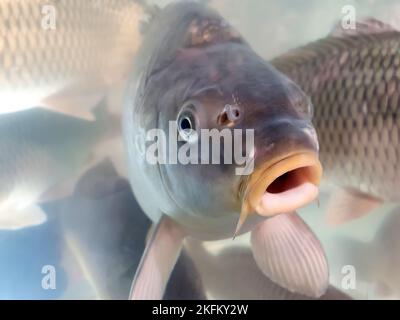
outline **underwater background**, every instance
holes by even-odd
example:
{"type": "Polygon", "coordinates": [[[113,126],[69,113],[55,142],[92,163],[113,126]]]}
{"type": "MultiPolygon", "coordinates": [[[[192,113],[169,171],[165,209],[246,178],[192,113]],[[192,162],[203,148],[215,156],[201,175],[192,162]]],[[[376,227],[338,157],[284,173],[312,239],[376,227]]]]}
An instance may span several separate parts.
{"type": "MultiPolygon", "coordinates": [[[[16,230],[0,230],[0,299],[127,299],[132,279],[144,248],[144,241],[150,222],[133,198],[127,181],[121,137],[117,136],[105,144],[96,155],[100,163],[80,177],[73,194],[60,200],[46,202],[41,206],[48,218],[43,224],[16,230]],[[55,287],[46,287],[48,271],[55,270],[55,287]]],[[[320,239],[326,252],[330,268],[330,284],[355,299],[400,299],[400,251],[397,232],[400,227],[400,218],[395,205],[387,204],[366,216],[338,226],[329,226],[326,222],[326,207],[331,190],[322,188],[319,204],[313,203],[300,210],[300,214],[320,239]]],[[[343,16],[342,7],[352,5],[356,10],[357,17],[373,17],[400,27],[400,2],[395,0],[328,0],[324,1],[310,0],[214,0],[207,3],[219,11],[244,37],[259,55],[266,59],[271,59],[291,49],[326,36],[343,16]]],[[[227,249],[232,247],[247,248],[243,257],[253,258],[248,253],[249,234],[237,238],[206,243],[202,249],[196,244],[188,244],[188,251],[194,253],[194,264],[186,256],[181,257],[168,286],[166,298],[172,299],[207,298],[221,299],[240,298],[244,299],[297,298],[275,292],[274,285],[267,283],[257,286],[259,272],[253,265],[239,264],[232,258],[230,269],[214,267],[219,263],[217,258],[230,260],[221,256],[227,249]],[[232,283],[232,287],[224,288],[213,283],[218,280],[232,283]],[[211,275],[211,264],[215,273],[211,275]]],[[[79,121],[58,115],[50,120],[62,123],[51,130],[75,131],[78,141],[81,133],[86,134],[79,121]]],[[[73,165],[80,165],[76,155],[84,151],[87,145],[83,141],[65,146],[73,156],[59,157],[73,165]]],[[[40,121],[41,113],[33,110],[22,111],[29,121],[40,121]]],[[[62,137],[56,147],[49,148],[48,152],[59,153],[58,147],[64,148],[62,137]]],[[[162,7],[171,1],[148,1],[162,7]]],[[[0,128],[7,120],[0,114],[0,128]]],[[[53,135],[43,125],[42,129],[46,134],[53,135]]],[[[140,45],[140,37],[134,40],[140,45]]],[[[6,168],[0,164],[0,171],[6,168]]]]}

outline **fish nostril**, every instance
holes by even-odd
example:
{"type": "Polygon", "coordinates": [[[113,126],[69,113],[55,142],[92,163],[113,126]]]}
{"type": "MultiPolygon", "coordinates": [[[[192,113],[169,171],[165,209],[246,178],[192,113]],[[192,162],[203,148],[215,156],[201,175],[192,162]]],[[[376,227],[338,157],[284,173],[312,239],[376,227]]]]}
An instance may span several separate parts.
{"type": "Polygon", "coordinates": [[[227,104],[219,115],[217,119],[218,124],[220,125],[229,126],[233,126],[235,123],[240,117],[240,111],[238,106],[232,105],[227,104]]]}
{"type": "Polygon", "coordinates": [[[222,112],[218,117],[217,122],[219,123],[217,124],[224,125],[228,122],[228,117],[226,113],[227,112],[222,112]]]}

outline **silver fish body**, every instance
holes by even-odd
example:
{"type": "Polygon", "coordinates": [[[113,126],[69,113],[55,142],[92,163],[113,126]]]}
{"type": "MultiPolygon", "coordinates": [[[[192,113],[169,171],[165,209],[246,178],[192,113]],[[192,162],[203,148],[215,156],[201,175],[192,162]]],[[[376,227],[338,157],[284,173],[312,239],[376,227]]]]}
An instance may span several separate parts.
{"type": "Polygon", "coordinates": [[[6,114],[0,117],[0,229],[14,229],[41,223],[46,217],[34,214],[35,210],[31,206],[41,202],[60,197],[71,188],[74,180],[81,170],[90,163],[95,146],[106,138],[109,133],[112,121],[105,110],[103,104],[96,110],[97,117],[96,121],[87,121],[40,109],[33,109],[22,112],[6,114]]]}

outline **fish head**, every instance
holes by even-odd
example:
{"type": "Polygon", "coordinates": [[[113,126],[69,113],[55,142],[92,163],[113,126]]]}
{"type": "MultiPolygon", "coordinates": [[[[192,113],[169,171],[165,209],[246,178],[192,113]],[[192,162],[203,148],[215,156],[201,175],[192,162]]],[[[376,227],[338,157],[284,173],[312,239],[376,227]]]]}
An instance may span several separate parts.
{"type": "Polygon", "coordinates": [[[263,216],[271,216],[279,213],[293,211],[315,199],[318,193],[318,186],[321,175],[321,167],[318,157],[318,140],[311,121],[312,113],[312,105],[309,98],[303,93],[299,87],[260,58],[246,46],[235,43],[227,43],[209,48],[193,48],[179,52],[175,61],[167,68],[171,86],[162,100],[166,107],[160,109],[160,119],[166,128],[167,121],[175,121],[177,128],[176,138],[178,142],[178,150],[186,150],[191,161],[164,166],[163,170],[165,179],[174,193],[174,198],[186,212],[197,214],[223,214],[234,211],[239,212],[256,213],[263,216]],[[236,160],[245,155],[245,163],[238,164],[236,160]]]}
{"type": "MultiPolygon", "coordinates": [[[[171,20],[181,19],[169,36],[168,41],[164,39],[165,51],[157,50],[153,57],[148,58],[150,67],[144,80],[141,105],[156,111],[152,116],[157,128],[167,134],[168,145],[165,149],[168,160],[158,167],[163,186],[180,215],[175,214],[174,218],[187,225],[191,222],[198,223],[206,217],[207,223],[237,220],[251,214],[264,217],[294,210],[315,199],[318,193],[318,185],[322,171],[318,156],[318,144],[316,134],[311,122],[312,108],[310,100],[299,87],[256,54],[241,36],[218,15],[214,13],[194,11],[188,16],[184,14],[171,20]],[[176,142],[176,150],[170,147],[176,142]]],[[[165,32],[166,25],[160,32],[165,32]]]]}

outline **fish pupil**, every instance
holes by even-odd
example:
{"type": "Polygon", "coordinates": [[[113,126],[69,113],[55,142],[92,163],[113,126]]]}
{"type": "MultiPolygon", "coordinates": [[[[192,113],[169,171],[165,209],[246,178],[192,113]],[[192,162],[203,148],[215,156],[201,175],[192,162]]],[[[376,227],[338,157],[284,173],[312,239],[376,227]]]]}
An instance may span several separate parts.
{"type": "Polygon", "coordinates": [[[183,130],[188,130],[192,129],[192,125],[190,119],[187,117],[185,117],[181,119],[180,124],[180,129],[183,130]]]}

